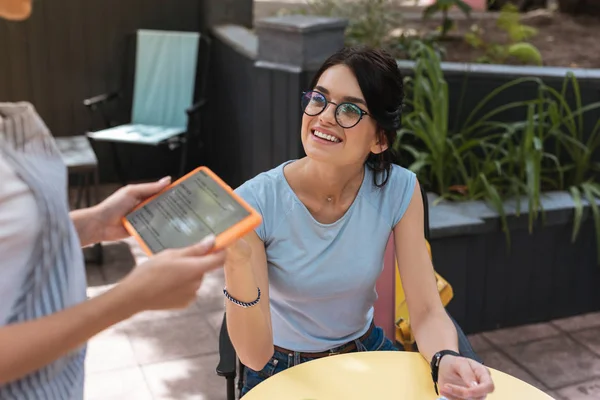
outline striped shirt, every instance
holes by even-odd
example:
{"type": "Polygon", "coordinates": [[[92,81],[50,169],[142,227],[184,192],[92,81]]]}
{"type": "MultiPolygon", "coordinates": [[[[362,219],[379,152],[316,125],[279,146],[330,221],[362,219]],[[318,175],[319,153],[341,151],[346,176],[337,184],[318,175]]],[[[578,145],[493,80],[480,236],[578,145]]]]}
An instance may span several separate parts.
{"type": "MultiPolygon", "coordinates": [[[[52,314],[86,300],[86,281],[83,257],[78,236],[70,217],[67,193],[67,171],[49,131],[30,103],[0,103],[0,157],[5,165],[9,165],[17,177],[28,186],[37,206],[37,214],[40,219],[33,247],[18,249],[30,255],[26,258],[20,257],[24,264],[18,266],[23,273],[19,279],[15,279],[16,274],[6,272],[16,267],[0,256],[0,279],[5,285],[7,279],[13,279],[16,287],[11,298],[4,298],[5,293],[0,293],[0,303],[10,302],[6,315],[0,315],[0,324],[4,325],[24,322],[52,314]]],[[[83,399],[85,345],[60,359],[22,378],[0,386],[0,400],[22,399],[75,400],[83,399]]],[[[0,209],[10,204],[0,196],[0,209]]]]}

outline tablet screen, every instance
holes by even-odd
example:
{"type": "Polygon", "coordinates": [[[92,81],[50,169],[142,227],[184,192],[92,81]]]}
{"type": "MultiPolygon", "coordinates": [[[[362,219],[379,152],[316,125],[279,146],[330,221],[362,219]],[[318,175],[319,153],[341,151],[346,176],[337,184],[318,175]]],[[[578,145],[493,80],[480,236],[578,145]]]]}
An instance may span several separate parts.
{"type": "Polygon", "coordinates": [[[136,210],[127,216],[128,220],[151,251],[155,253],[168,248],[176,248],[189,246],[198,242],[211,233],[217,236],[251,214],[206,173],[201,170],[172,187],[142,207],[136,210]]]}

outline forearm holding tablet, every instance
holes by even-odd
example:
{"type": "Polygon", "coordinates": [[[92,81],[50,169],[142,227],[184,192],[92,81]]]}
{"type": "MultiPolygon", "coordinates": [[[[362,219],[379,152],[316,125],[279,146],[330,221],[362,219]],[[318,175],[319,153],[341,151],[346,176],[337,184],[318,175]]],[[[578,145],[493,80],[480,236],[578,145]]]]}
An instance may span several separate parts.
{"type": "Polygon", "coordinates": [[[215,250],[223,249],[259,226],[262,220],[260,215],[253,209],[225,183],[207,167],[199,167],[173,183],[156,195],[143,202],[123,219],[123,223],[128,232],[136,239],[147,254],[156,254],[165,249],[185,247],[197,242],[212,233],[216,238],[215,250]]]}

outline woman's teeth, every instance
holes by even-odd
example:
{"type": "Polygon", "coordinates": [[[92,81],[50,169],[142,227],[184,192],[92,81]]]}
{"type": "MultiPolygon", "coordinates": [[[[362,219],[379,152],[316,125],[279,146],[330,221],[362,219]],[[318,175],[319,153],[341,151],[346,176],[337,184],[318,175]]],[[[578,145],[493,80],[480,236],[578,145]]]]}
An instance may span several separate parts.
{"type": "Polygon", "coordinates": [[[335,143],[340,142],[340,140],[339,139],[335,137],[321,132],[314,129],[313,134],[318,137],[335,143]]]}

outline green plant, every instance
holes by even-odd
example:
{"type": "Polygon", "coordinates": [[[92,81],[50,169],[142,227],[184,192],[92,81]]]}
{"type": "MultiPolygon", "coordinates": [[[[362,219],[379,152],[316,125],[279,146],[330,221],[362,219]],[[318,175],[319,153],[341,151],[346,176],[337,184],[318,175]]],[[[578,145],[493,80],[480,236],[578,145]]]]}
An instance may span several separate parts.
{"type": "Polygon", "coordinates": [[[576,240],[583,219],[584,199],[589,204],[594,222],[596,233],[596,246],[600,260],[600,212],[597,201],[600,196],[600,184],[595,181],[600,171],[600,164],[591,158],[600,150],[600,119],[596,122],[590,133],[585,130],[584,119],[584,114],[594,110],[600,110],[600,101],[584,106],[582,99],[578,81],[573,73],[569,72],[565,78],[560,92],[549,86],[543,86],[543,98],[546,103],[545,112],[540,114],[539,125],[556,138],[555,154],[566,153],[569,161],[555,172],[559,177],[559,190],[569,190],[573,198],[575,207],[572,241],[576,240]],[[574,108],[569,105],[568,98],[573,98],[574,108]]]}
{"type": "Polygon", "coordinates": [[[591,132],[584,127],[584,114],[600,109],[600,102],[584,106],[575,76],[568,73],[561,91],[552,88],[537,78],[520,78],[507,83],[490,92],[469,114],[462,124],[453,131],[448,127],[450,98],[440,62],[440,56],[430,47],[416,43],[411,50],[415,59],[414,76],[406,77],[407,107],[394,149],[402,155],[403,161],[410,159],[409,169],[416,173],[420,181],[438,194],[440,200],[484,200],[497,211],[509,246],[510,242],[505,206],[507,199],[516,199],[516,214],[520,215],[522,199],[527,205],[530,233],[540,216],[544,216],[542,205],[543,192],[550,190],[568,190],[574,199],[575,209],[572,240],[575,241],[583,219],[584,202],[589,203],[595,225],[599,264],[600,260],[600,208],[597,204],[600,197],[600,185],[595,180],[600,170],[600,164],[592,159],[600,147],[600,121],[597,121],[591,132]],[[536,85],[536,96],[490,107],[505,90],[515,89],[521,84],[536,85]],[[521,120],[509,123],[502,122],[502,114],[510,110],[521,110],[526,116],[521,120]]]}
{"type": "Polygon", "coordinates": [[[535,28],[522,24],[520,20],[520,13],[515,5],[508,3],[502,9],[496,24],[501,29],[506,32],[508,39],[508,43],[492,42],[485,41],[483,29],[477,25],[473,25],[468,33],[465,34],[465,41],[474,48],[482,50],[485,54],[477,60],[478,62],[489,63],[504,63],[510,58],[516,59],[523,63],[539,65],[543,64],[542,56],[537,48],[526,41],[537,34],[537,30],[535,28]]]}
{"type": "Polygon", "coordinates": [[[535,127],[534,118],[534,99],[520,100],[502,105],[481,115],[483,107],[504,91],[526,82],[540,83],[536,78],[524,78],[515,80],[493,91],[473,110],[459,129],[452,131],[448,124],[449,101],[448,86],[444,78],[439,56],[428,46],[417,44],[414,48],[416,62],[413,77],[406,77],[407,99],[406,103],[408,110],[404,117],[403,127],[399,130],[395,150],[409,154],[413,161],[409,168],[419,175],[419,179],[437,192],[440,199],[461,200],[485,200],[500,214],[505,234],[509,237],[503,201],[509,197],[519,198],[526,195],[529,205],[531,227],[540,209],[541,165],[549,160],[556,162],[555,157],[545,152],[541,144],[545,139],[535,127]],[[527,121],[509,124],[493,120],[502,113],[515,108],[528,109],[527,121]]]}
{"type": "Polygon", "coordinates": [[[426,7],[423,11],[423,18],[425,19],[429,18],[439,12],[442,12],[442,25],[438,28],[440,32],[440,39],[446,39],[449,33],[454,26],[454,21],[449,17],[449,12],[452,7],[456,7],[462,11],[465,15],[469,16],[473,8],[462,0],[436,0],[434,3],[426,7]]]}

